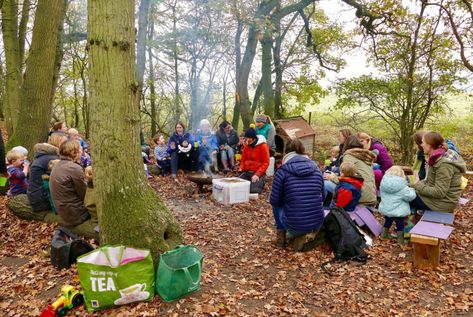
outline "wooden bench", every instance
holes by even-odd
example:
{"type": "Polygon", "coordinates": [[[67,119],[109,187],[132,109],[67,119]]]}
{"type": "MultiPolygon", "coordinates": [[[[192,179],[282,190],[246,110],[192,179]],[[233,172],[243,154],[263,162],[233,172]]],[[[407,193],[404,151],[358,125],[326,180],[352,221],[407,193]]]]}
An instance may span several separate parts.
{"type": "Polygon", "coordinates": [[[440,263],[440,240],[447,240],[453,230],[454,215],[451,213],[432,211],[425,211],[421,219],[411,230],[411,242],[413,246],[413,266],[420,268],[436,268],[440,263]]]}

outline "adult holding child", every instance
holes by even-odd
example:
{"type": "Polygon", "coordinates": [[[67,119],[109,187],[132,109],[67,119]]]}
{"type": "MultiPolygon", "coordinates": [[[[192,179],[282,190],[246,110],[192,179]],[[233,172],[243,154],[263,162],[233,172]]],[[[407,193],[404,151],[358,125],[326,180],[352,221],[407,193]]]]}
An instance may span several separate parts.
{"type": "MultiPolygon", "coordinates": [[[[277,237],[276,242],[278,247],[284,247],[286,243],[286,231],[295,237],[294,244],[294,249],[299,252],[304,248],[304,244],[307,243],[305,235],[308,233],[318,233],[324,221],[323,200],[324,187],[322,173],[314,162],[310,160],[306,153],[302,143],[299,139],[289,140],[286,146],[286,150],[287,154],[283,157],[281,168],[277,171],[274,179],[270,197],[277,233],[277,237]]],[[[315,234],[312,239],[317,235],[315,234]]]]}
{"type": "Polygon", "coordinates": [[[50,161],[59,159],[59,148],[61,144],[67,141],[67,136],[64,134],[57,133],[50,136],[48,143],[39,143],[35,145],[33,149],[34,155],[34,159],[30,167],[30,172],[27,190],[27,195],[32,209],[37,212],[42,211],[51,210],[52,207],[48,198],[48,193],[43,184],[43,180],[42,176],[49,173],[48,167],[50,161]]]}
{"type": "Polygon", "coordinates": [[[236,164],[235,160],[235,156],[239,142],[240,142],[239,137],[236,132],[228,121],[224,120],[219,126],[219,129],[216,133],[217,146],[219,147],[220,159],[225,172],[234,169],[236,164]]]}
{"type": "MultiPolygon", "coordinates": [[[[361,190],[362,190],[361,197],[359,201],[360,204],[371,206],[377,204],[376,188],[375,179],[372,165],[375,159],[375,155],[370,151],[364,148],[363,145],[356,136],[352,135],[347,138],[347,139],[344,145],[344,153],[342,157],[343,162],[351,163],[355,166],[358,173],[364,180],[361,190]]],[[[338,177],[335,173],[324,173],[325,185],[327,188],[327,185],[335,189],[336,185],[339,182],[338,177]]]]}
{"type": "Polygon", "coordinates": [[[185,126],[182,122],[178,122],[175,126],[175,131],[169,139],[168,144],[168,152],[170,156],[171,168],[172,176],[175,180],[177,177],[177,172],[179,168],[189,172],[192,168],[192,163],[197,162],[198,150],[195,150],[194,145],[194,139],[192,135],[185,130],[185,126]]]}
{"type": "Polygon", "coordinates": [[[51,197],[59,215],[63,220],[65,226],[75,226],[80,224],[90,218],[90,214],[84,204],[84,199],[87,187],[84,171],[80,164],[81,149],[80,144],[77,140],[72,139],[62,143],[59,149],[60,160],[56,165],[51,173],[50,182],[51,197]]]}
{"type": "Polygon", "coordinates": [[[453,212],[456,207],[462,191],[461,185],[462,183],[462,176],[466,171],[466,164],[461,156],[455,151],[449,148],[443,137],[438,132],[427,132],[422,137],[422,147],[424,152],[427,156],[426,178],[414,184],[413,187],[416,192],[416,198],[410,205],[419,210],[430,210],[446,212],[453,212]]]}
{"type": "Polygon", "coordinates": [[[245,142],[240,164],[240,168],[239,171],[243,173],[239,177],[251,181],[250,193],[261,193],[264,187],[266,171],[269,165],[270,159],[268,146],[264,137],[256,135],[256,131],[250,128],[244,134],[245,142]]]}

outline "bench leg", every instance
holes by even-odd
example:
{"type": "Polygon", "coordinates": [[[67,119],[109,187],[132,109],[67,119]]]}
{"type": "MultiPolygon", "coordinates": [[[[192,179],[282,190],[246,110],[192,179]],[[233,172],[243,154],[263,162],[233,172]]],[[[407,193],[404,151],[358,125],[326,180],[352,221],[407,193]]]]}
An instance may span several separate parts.
{"type": "Polygon", "coordinates": [[[420,268],[432,268],[437,267],[440,263],[440,244],[434,245],[429,245],[417,243],[413,243],[413,266],[420,268]]]}

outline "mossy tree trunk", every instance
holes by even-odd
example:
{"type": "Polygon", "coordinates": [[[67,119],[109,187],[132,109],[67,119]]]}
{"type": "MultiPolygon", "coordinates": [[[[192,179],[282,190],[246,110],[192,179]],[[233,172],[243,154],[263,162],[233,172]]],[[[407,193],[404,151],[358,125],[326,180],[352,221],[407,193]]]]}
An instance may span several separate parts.
{"type": "Polygon", "coordinates": [[[18,119],[15,127],[14,132],[9,141],[9,146],[22,145],[31,151],[35,143],[46,141],[52,110],[52,95],[54,91],[55,81],[55,73],[57,62],[57,58],[61,58],[57,54],[58,36],[64,20],[65,4],[65,0],[39,0],[37,5],[31,45],[26,63],[26,68],[20,92],[20,103],[18,119]]]}
{"type": "Polygon", "coordinates": [[[139,133],[138,85],[135,76],[135,47],[134,0],[95,0],[88,2],[88,30],[91,124],[92,155],[94,159],[94,184],[98,199],[97,203],[101,240],[105,244],[117,244],[150,249],[157,260],[157,254],[174,246],[182,241],[182,234],[179,224],[160,200],[147,181],[144,171],[140,152],[139,133]]]}

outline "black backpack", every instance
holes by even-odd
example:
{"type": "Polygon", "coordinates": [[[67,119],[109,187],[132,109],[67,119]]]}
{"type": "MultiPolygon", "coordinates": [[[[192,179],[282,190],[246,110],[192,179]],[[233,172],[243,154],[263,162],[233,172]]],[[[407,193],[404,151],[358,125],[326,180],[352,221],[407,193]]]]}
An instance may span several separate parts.
{"type": "Polygon", "coordinates": [[[59,227],[54,233],[53,238],[51,242],[51,263],[56,267],[60,269],[64,268],[68,268],[76,261],[79,256],[94,250],[93,246],[69,230],[63,227],[59,227]]]}
{"type": "Polygon", "coordinates": [[[359,231],[356,225],[344,209],[336,206],[330,210],[330,212],[326,217],[324,222],[325,236],[326,239],[330,245],[335,255],[333,259],[322,264],[322,268],[327,271],[326,265],[331,262],[353,260],[365,263],[367,260],[367,255],[363,250],[366,245],[364,237],[359,231]]]}

